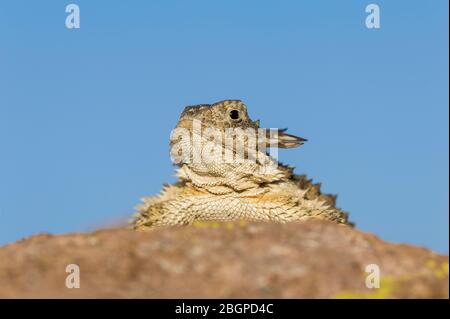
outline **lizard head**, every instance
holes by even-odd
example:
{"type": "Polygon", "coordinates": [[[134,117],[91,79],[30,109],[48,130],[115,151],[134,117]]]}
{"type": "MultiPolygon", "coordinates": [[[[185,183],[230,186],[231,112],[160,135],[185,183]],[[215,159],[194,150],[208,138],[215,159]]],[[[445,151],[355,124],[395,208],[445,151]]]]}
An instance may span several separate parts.
{"type": "Polygon", "coordinates": [[[204,104],[192,106],[187,106],[181,114],[179,123],[183,121],[187,121],[198,120],[202,122],[204,126],[222,129],[227,128],[252,128],[256,129],[260,126],[258,121],[254,122],[249,118],[245,104],[238,100],[225,100],[210,105],[208,104],[204,104]]]}
{"type": "MultiPolygon", "coordinates": [[[[222,130],[230,128],[252,129],[256,130],[260,129],[260,120],[252,121],[248,114],[246,105],[241,100],[225,100],[211,104],[203,104],[185,107],[177,124],[177,128],[192,128],[192,122],[196,120],[202,123],[202,127],[216,128],[222,130]]],[[[277,133],[275,138],[267,128],[266,133],[266,142],[268,147],[275,145],[281,148],[291,148],[300,146],[307,140],[297,136],[286,133],[286,129],[276,129],[277,133]]]]}

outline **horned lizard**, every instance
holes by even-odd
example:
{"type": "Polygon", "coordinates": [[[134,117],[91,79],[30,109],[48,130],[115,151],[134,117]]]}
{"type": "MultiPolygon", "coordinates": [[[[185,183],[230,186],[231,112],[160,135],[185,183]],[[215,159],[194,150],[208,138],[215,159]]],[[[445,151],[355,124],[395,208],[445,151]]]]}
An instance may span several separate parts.
{"type": "Polygon", "coordinates": [[[292,167],[278,163],[276,159],[268,153],[267,149],[280,148],[293,148],[301,145],[307,140],[287,133],[285,129],[277,129],[261,133],[260,123],[249,118],[245,104],[238,100],[225,100],[210,105],[206,104],[185,107],[171,137],[170,146],[172,159],[176,158],[178,183],[170,185],[165,185],[161,193],[156,196],[143,198],[143,204],[139,205],[131,223],[134,229],[141,230],[160,225],[184,225],[199,221],[214,220],[218,221],[241,220],[251,220],[284,222],[314,218],[326,219],[342,224],[348,224],[348,214],[335,206],[336,196],[321,193],[319,184],[314,184],[303,175],[295,175],[292,167]],[[244,153],[237,148],[238,140],[242,144],[244,153]],[[241,134],[253,130],[259,134],[241,134]],[[257,147],[252,139],[255,135],[257,147]]]}

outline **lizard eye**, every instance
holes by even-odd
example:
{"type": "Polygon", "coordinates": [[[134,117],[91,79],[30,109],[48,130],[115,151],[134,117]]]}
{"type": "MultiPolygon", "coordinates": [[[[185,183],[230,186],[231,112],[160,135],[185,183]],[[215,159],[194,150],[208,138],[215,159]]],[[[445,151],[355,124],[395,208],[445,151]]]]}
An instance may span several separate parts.
{"type": "Polygon", "coordinates": [[[238,120],[239,118],[239,111],[237,110],[234,110],[230,111],[229,115],[232,120],[238,120]]]}

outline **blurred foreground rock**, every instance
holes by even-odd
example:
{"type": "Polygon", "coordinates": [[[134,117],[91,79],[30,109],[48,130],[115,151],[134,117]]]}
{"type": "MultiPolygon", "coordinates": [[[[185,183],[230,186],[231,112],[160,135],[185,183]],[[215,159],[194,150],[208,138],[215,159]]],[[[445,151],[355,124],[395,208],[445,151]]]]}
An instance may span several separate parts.
{"type": "Polygon", "coordinates": [[[375,236],[351,228],[323,221],[309,221],[289,224],[240,222],[230,223],[199,223],[191,226],[158,228],[146,233],[118,229],[60,235],[38,235],[0,248],[0,297],[12,298],[21,297],[92,298],[96,297],[113,298],[272,298],[448,298],[448,258],[423,248],[384,242],[375,236]],[[366,289],[366,267],[370,264],[378,264],[381,272],[380,289],[366,289]],[[77,264],[80,268],[80,289],[66,289],[67,264],[77,264]]]}

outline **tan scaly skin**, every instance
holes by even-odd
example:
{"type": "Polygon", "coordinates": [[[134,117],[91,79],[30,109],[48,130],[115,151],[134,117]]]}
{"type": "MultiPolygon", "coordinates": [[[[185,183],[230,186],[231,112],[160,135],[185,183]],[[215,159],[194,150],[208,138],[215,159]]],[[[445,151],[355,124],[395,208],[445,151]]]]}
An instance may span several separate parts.
{"type": "MultiPolygon", "coordinates": [[[[180,181],[173,185],[166,185],[158,196],[143,198],[143,204],[139,206],[132,222],[133,229],[144,230],[153,226],[166,225],[184,225],[199,221],[214,220],[218,221],[245,220],[271,221],[284,222],[314,218],[325,219],[344,224],[348,223],[348,214],[335,207],[336,196],[321,194],[319,184],[314,184],[303,175],[293,175],[293,168],[278,163],[266,153],[265,149],[258,149],[252,158],[247,158],[249,154],[245,152],[245,158],[238,161],[229,161],[217,160],[218,153],[213,155],[211,160],[193,162],[196,141],[201,151],[205,151],[207,146],[211,144],[211,139],[194,128],[193,120],[199,121],[202,133],[209,128],[218,128],[222,138],[220,145],[226,149],[224,136],[227,128],[259,129],[259,121],[252,121],[248,116],[246,107],[240,100],[226,100],[210,105],[187,106],[179,118],[176,128],[189,130],[191,140],[184,145],[176,135],[171,138],[171,155],[178,154],[181,146],[189,148],[191,154],[178,162],[177,175],[180,181]]],[[[279,148],[292,148],[302,145],[305,139],[288,134],[283,130],[278,130],[276,140],[267,133],[267,139],[257,139],[269,148],[276,141],[279,148]]],[[[244,139],[244,145],[248,147],[248,139],[244,139]]],[[[232,154],[236,155],[235,148],[227,148],[232,150],[232,154]]]]}

